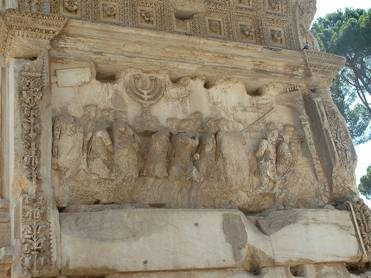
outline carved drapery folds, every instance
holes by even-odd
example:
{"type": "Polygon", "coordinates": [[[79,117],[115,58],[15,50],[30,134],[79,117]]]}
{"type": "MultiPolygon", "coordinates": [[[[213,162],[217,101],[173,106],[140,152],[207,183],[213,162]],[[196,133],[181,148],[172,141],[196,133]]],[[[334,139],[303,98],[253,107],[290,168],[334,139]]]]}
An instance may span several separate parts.
{"type": "Polygon", "coordinates": [[[273,192],[278,196],[283,194],[284,186],[280,186],[280,184],[287,182],[286,180],[295,168],[295,163],[298,158],[298,154],[300,146],[293,140],[295,129],[293,126],[287,125],[280,130],[271,122],[267,127],[266,137],[260,143],[257,151],[255,155],[257,160],[261,184],[258,190],[264,192],[273,192]]]}
{"type": "MultiPolygon", "coordinates": [[[[237,206],[251,210],[262,197],[265,209],[279,203],[289,206],[304,205],[303,198],[315,206],[323,204],[328,200],[327,183],[323,179],[322,162],[317,158],[324,153],[317,150],[310,125],[304,110],[303,94],[305,90],[302,86],[290,84],[275,84],[263,90],[260,96],[249,96],[241,83],[235,80],[227,80],[205,89],[205,80],[197,77],[184,77],[174,84],[164,73],[145,73],[138,70],[125,69],[120,78],[113,82],[86,81],[87,85],[76,85],[82,94],[69,96],[71,101],[55,105],[53,119],[53,174],[57,205],[63,207],[74,204],[114,203],[120,202],[167,205],[171,207],[220,207],[237,206]],[[271,130],[273,135],[270,141],[265,133],[271,130]],[[149,116],[143,117],[145,105],[149,116]],[[277,115],[287,115],[281,118],[277,115]]],[[[60,75],[57,85],[61,89],[62,80],[60,75]]]]}
{"type": "Polygon", "coordinates": [[[31,276],[37,276],[45,272],[51,263],[51,227],[48,218],[48,207],[47,202],[42,193],[40,172],[41,154],[40,142],[41,130],[41,103],[43,95],[44,85],[44,72],[45,62],[42,57],[34,62],[29,62],[20,73],[19,84],[19,99],[22,117],[23,164],[26,177],[30,184],[27,192],[24,192],[21,197],[21,266],[24,275],[31,276]]]}

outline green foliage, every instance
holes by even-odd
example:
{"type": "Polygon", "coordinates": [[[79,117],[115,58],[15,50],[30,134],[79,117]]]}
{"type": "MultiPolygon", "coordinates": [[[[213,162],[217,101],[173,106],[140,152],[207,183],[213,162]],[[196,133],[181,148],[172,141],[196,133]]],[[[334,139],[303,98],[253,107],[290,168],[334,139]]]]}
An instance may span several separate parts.
{"type": "Polygon", "coordinates": [[[364,105],[358,102],[357,101],[357,95],[353,91],[351,87],[345,83],[341,81],[340,75],[338,75],[333,84],[331,89],[332,97],[339,110],[346,121],[354,142],[356,144],[361,144],[371,140],[371,132],[369,127],[371,120],[371,115],[364,105]]]}
{"type": "Polygon", "coordinates": [[[367,170],[367,174],[361,178],[359,186],[359,190],[367,199],[371,200],[371,165],[370,165],[367,170]]]}
{"type": "Polygon", "coordinates": [[[346,66],[337,77],[332,88],[332,96],[339,109],[346,120],[351,133],[356,144],[365,142],[371,139],[371,69],[371,10],[351,9],[347,9],[344,11],[338,11],[317,20],[312,27],[312,31],[318,40],[322,50],[346,57],[346,66]]]}

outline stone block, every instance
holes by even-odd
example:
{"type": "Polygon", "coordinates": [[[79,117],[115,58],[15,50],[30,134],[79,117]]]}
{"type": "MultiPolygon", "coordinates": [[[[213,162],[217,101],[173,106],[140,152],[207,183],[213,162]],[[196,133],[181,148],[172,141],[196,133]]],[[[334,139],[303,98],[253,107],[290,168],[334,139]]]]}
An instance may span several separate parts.
{"type": "Polygon", "coordinates": [[[92,74],[90,68],[86,67],[82,67],[84,68],[61,69],[56,71],[57,82],[59,87],[72,87],[81,85],[90,81],[92,77],[92,74]]]}
{"type": "Polygon", "coordinates": [[[94,212],[70,213],[64,213],[60,214],[61,232],[62,264],[62,273],[68,275],[83,274],[103,274],[115,272],[121,272],[207,269],[217,269],[234,268],[246,258],[246,250],[247,236],[243,222],[244,215],[237,211],[209,210],[148,210],[144,209],[122,210],[117,209],[94,212]]]}
{"type": "MultiPolygon", "coordinates": [[[[333,210],[302,210],[291,210],[277,211],[273,212],[264,218],[257,221],[258,225],[264,233],[268,235],[273,251],[273,259],[276,265],[300,264],[309,263],[332,262],[357,262],[362,255],[359,249],[358,241],[354,227],[349,213],[345,211],[333,210]]],[[[248,244],[253,244],[250,240],[248,244]]]]}
{"type": "MultiPolygon", "coordinates": [[[[262,268],[282,267],[275,270],[280,273],[287,270],[284,266],[320,263],[329,263],[358,262],[361,257],[357,238],[349,213],[345,211],[331,210],[296,210],[276,211],[258,219],[247,218],[237,210],[179,210],[157,209],[125,209],[121,208],[89,211],[86,207],[81,211],[76,210],[60,214],[61,231],[62,273],[66,275],[91,274],[104,274],[118,272],[158,271],[206,269],[237,269],[243,266],[247,270],[262,268]]],[[[272,271],[268,270],[264,275],[269,276],[272,271]]]]}

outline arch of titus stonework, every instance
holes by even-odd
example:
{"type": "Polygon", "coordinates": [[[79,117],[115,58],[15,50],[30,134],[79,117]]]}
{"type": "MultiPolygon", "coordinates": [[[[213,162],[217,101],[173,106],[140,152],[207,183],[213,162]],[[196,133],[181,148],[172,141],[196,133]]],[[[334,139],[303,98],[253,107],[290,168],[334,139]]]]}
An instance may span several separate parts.
{"type": "Polygon", "coordinates": [[[318,44],[309,30],[316,8],[315,0],[0,0],[0,7],[1,170],[0,197],[0,277],[25,278],[31,277],[112,278],[337,278],[366,277],[371,257],[371,212],[357,196],[354,173],[356,157],[349,132],[330,96],[329,89],[334,77],[346,61],[341,57],[319,52],[318,44]]]}

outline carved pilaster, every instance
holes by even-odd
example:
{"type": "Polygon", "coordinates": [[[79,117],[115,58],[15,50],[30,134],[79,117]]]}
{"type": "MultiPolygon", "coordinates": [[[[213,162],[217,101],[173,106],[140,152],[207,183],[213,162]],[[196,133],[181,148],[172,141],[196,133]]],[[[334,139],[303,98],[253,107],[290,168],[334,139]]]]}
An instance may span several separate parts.
{"type": "Polygon", "coordinates": [[[49,47],[50,40],[56,36],[62,29],[66,22],[66,18],[62,16],[41,14],[26,12],[21,12],[14,10],[7,10],[4,15],[0,19],[0,56],[9,57],[37,57],[39,53],[49,47]]]}
{"type": "Polygon", "coordinates": [[[20,254],[16,254],[20,257],[20,268],[23,275],[28,277],[45,275],[52,271],[52,247],[51,224],[49,220],[50,212],[48,208],[47,199],[42,189],[42,179],[40,173],[41,150],[40,143],[41,134],[42,130],[41,125],[41,106],[45,84],[45,59],[42,57],[33,62],[29,62],[20,73],[18,84],[19,98],[19,103],[21,110],[22,137],[23,149],[22,159],[25,175],[29,183],[28,189],[22,194],[20,202],[20,254]]]}
{"type": "MultiPolygon", "coordinates": [[[[43,94],[47,91],[48,83],[47,79],[48,73],[46,53],[50,46],[50,42],[62,29],[67,20],[62,16],[41,14],[28,12],[20,12],[16,10],[7,10],[0,18],[0,57],[9,72],[14,71],[17,85],[18,98],[16,107],[9,108],[9,111],[21,111],[16,116],[16,123],[9,128],[15,130],[17,135],[22,143],[20,147],[21,153],[15,152],[17,173],[15,179],[22,178],[23,187],[15,189],[14,183],[6,186],[12,187],[10,213],[15,216],[13,220],[15,245],[12,270],[12,274],[16,277],[49,276],[55,275],[56,263],[52,245],[56,236],[52,231],[54,226],[51,220],[52,209],[49,198],[50,192],[44,192],[43,184],[51,184],[48,179],[43,180],[40,171],[40,167],[47,154],[41,154],[41,140],[42,126],[47,127],[48,118],[41,124],[41,114],[48,113],[42,105],[43,94]],[[20,58],[24,59],[38,57],[38,60],[26,62],[24,67],[20,71],[19,67],[23,62],[11,58],[20,58]],[[18,162],[21,162],[22,169],[18,169],[18,162]],[[18,135],[19,125],[22,133],[18,135]]],[[[13,99],[13,95],[8,95],[9,99],[13,99]]],[[[10,100],[9,104],[14,105],[10,100]]]]}
{"type": "Polygon", "coordinates": [[[371,211],[368,206],[364,203],[362,199],[356,198],[346,203],[347,209],[351,212],[353,220],[363,254],[363,260],[367,262],[367,261],[371,261],[371,211]]]}
{"type": "Polygon", "coordinates": [[[40,174],[39,170],[40,166],[40,136],[41,132],[40,119],[40,104],[43,94],[43,80],[42,69],[43,65],[41,63],[41,68],[31,68],[21,72],[21,76],[19,81],[20,101],[21,109],[23,114],[22,123],[22,131],[24,152],[23,159],[23,164],[27,177],[32,182],[32,194],[34,194],[40,190],[40,174]]]}
{"type": "Polygon", "coordinates": [[[22,273],[26,276],[39,276],[49,272],[51,267],[52,261],[51,225],[48,219],[48,208],[46,200],[40,193],[35,194],[35,195],[27,193],[22,196],[21,205],[21,244],[22,248],[21,261],[22,273]]]}
{"type": "Polygon", "coordinates": [[[333,199],[340,199],[348,197],[356,192],[355,179],[354,175],[357,159],[350,135],[345,122],[333,101],[328,93],[317,89],[315,92],[305,95],[305,105],[306,111],[310,119],[311,127],[314,137],[315,145],[330,188],[330,193],[333,199]]]}

